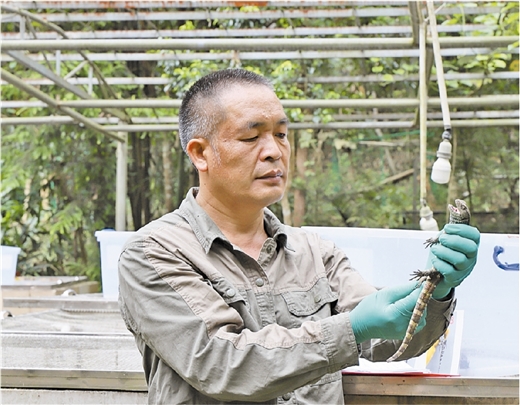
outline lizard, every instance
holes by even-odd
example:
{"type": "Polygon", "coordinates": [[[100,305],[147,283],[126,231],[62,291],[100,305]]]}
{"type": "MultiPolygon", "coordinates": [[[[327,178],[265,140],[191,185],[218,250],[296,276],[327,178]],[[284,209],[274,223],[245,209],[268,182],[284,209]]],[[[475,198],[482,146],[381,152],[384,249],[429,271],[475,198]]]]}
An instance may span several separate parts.
{"type": "MultiPolygon", "coordinates": [[[[421,318],[436,287],[442,279],[443,275],[433,267],[426,271],[419,270],[413,272],[410,280],[417,280],[417,288],[422,284],[422,288],[419,297],[415,306],[404,338],[400,346],[393,356],[387,359],[387,362],[392,362],[402,355],[410,343],[421,318]]],[[[460,199],[455,199],[455,205],[448,204],[449,216],[449,224],[469,224],[471,215],[466,203],[460,199]]],[[[429,238],[424,242],[426,249],[439,242],[440,234],[435,237],[429,238]]]]}

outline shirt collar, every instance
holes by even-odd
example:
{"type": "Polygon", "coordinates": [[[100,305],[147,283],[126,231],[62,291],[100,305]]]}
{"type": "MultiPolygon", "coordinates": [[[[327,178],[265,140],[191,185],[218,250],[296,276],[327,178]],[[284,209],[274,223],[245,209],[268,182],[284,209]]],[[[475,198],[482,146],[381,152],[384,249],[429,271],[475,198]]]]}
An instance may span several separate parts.
{"type": "MultiPolygon", "coordinates": [[[[198,192],[198,188],[194,187],[189,190],[186,197],[179,208],[178,213],[188,222],[199,242],[207,254],[211,248],[212,245],[217,239],[232,247],[232,245],[214,222],[198,203],[195,198],[198,192]]],[[[288,236],[285,227],[269,209],[264,208],[264,222],[267,234],[277,242],[278,246],[282,246],[293,251],[288,242],[288,236]]]]}

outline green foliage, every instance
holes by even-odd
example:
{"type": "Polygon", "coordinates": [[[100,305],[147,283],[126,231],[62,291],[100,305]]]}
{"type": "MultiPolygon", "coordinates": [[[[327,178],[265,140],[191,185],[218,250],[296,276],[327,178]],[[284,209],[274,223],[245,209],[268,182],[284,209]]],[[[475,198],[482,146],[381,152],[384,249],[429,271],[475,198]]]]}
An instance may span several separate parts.
{"type": "MultiPolygon", "coordinates": [[[[483,31],[473,31],[473,35],[480,35],[485,34],[498,36],[503,35],[514,36],[518,36],[518,2],[490,2],[490,6],[503,5],[500,13],[486,14],[471,16],[464,14],[464,7],[459,7],[460,13],[454,13],[449,16],[441,23],[445,25],[464,24],[480,24],[490,27],[483,31]]],[[[518,60],[518,56],[508,52],[510,49],[518,48],[518,41],[511,45],[508,50],[497,49],[487,54],[475,55],[462,55],[458,57],[445,60],[445,66],[449,66],[448,73],[459,72],[483,73],[488,74],[499,71],[507,70],[511,63],[518,60]]],[[[478,91],[478,94],[489,94],[486,92],[493,88],[495,83],[489,78],[478,80],[446,81],[446,83],[450,90],[462,91],[464,95],[470,95],[478,91]]],[[[471,5],[469,2],[462,5],[467,6],[471,5]]]]}
{"type": "MultiPolygon", "coordinates": [[[[367,147],[359,143],[367,139],[352,134],[342,138],[335,137],[328,134],[318,134],[313,143],[307,139],[303,145],[315,150],[307,164],[305,182],[300,181],[292,186],[307,189],[307,202],[309,208],[306,213],[305,224],[327,226],[344,226],[398,228],[403,226],[402,210],[395,207],[409,207],[413,205],[413,194],[409,192],[412,187],[412,178],[397,185],[392,184],[384,186],[379,185],[388,175],[384,162],[384,155],[379,148],[367,147]]],[[[400,165],[413,165],[413,159],[406,158],[406,148],[400,148],[393,153],[403,156],[400,165]]]]}
{"type": "Polygon", "coordinates": [[[106,223],[113,222],[113,203],[107,206],[105,199],[114,201],[114,176],[106,171],[106,166],[114,167],[113,146],[103,138],[75,126],[51,127],[25,127],[19,126],[3,134],[2,142],[2,244],[22,247],[18,266],[22,274],[43,275],[87,274],[94,279],[99,279],[99,255],[93,232],[104,227],[106,223]]]}

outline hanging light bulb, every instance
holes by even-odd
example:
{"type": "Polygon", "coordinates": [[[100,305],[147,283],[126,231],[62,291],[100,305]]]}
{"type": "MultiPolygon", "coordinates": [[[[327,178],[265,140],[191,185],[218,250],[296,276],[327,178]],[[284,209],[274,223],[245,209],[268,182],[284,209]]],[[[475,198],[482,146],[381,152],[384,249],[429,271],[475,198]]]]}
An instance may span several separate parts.
{"type": "Polygon", "coordinates": [[[451,137],[451,133],[449,129],[447,129],[443,132],[442,137],[443,139],[440,144],[437,153],[437,159],[434,163],[432,167],[431,178],[435,183],[441,184],[445,184],[449,182],[451,171],[451,165],[449,160],[452,154],[452,146],[450,142],[451,137]]]}
{"type": "Polygon", "coordinates": [[[420,210],[420,229],[426,231],[437,231],[439,230],[437,222],[433,217],[433,213],[429,206],[423,201],[422,203],[423,205],[420,210]]]}

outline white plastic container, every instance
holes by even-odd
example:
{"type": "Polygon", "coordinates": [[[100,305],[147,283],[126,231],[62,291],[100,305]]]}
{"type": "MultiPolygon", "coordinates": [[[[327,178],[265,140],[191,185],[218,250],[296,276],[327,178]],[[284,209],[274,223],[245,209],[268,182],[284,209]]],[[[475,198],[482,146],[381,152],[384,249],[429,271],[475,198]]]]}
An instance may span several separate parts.
{"type": "Polygon", "coordinates": [[[118,273],[118,261],[124,245],[127,240],[134,232],[128,231],[101,230],[103,231],[96,231],[95,235],[100,245],[101,267],[101,272],[102,292],[104,298],[113,298],[117,299],[118,295],[119,282],[118,273]]]}
{"type": "Polygon", "coordinates": [[[1,285],[10,285],[14,284],[16,272],[18,256],[21,251],[19,247],[6,246],[1,245],[1,285]]]}

